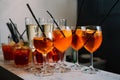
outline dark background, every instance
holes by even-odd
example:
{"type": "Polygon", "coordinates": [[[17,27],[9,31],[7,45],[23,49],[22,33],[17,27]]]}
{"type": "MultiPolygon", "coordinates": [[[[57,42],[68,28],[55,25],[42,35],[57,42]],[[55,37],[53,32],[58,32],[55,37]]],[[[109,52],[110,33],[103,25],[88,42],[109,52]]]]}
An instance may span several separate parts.
{"type": "MultiPolygon", "coordinates": [[[[101,46],[100,49],[99,49],[95,52],[94,56],[98,56],[106,60],[105,69],[105,70],[116,73],[120,74],[120,2],[118,2],[118,3],[114,8],[111,13],[101,26],[102,26],[103,36],[103,41],[101,46]]],[[[82,2],[81,1],[83,0],[78,0],[77,11],[78,11],[77,14],[78,15],[77,18],[77,25],[84,25],[95,24],[99,24],[100,22],[108,12],[113,5],[117,0],[84,0],[84,2],[81,12],[80,10],[80,6],[82,2]]]]}

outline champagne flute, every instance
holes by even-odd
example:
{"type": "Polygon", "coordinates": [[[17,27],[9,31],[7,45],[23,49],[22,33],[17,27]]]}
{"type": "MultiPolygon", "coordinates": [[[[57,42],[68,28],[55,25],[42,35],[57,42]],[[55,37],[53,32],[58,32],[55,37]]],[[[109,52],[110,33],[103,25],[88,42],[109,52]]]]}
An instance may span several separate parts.
{"type": "Polygon", "coordinates": [[[34,53],[35,49],[33,43],[33,39],[38,32],[37,30],[39,30],[40,33],[40,30],[37,25],[35,21],[32,17],[25,17],[25,23],[26,29],[26,33],[29,45],[29,46],[31,49],[30,57],[31,61],[30,65],[25,69],[31,72],[33,72],[37,69],[35,68],[36,66],[34,64],[34,53]]]}
{"type": "Polygon", "coordinates": [[[90,52],[91,58],[91,62],[90,60],[91,64],[88,68],[83,68],[82,72],[90,73],[91,74],[95,74],[97,70],[93,67],[93,54],[100,46],[102,42],[102,33],[101,26],[97,26],[92,25],[88,26],[84,26],[84,33],[83,40],[85,43],[84,44],[84,48],[88,51],[90,52]]]}
{"type": "Polygon", "coordinates": [[[72,34],[73,32],[72,36],[72,40],[71,47],[74,49],[72,54],[73,56],[73,60],[74,58],[73,62],[76,63],[72,66],[70,67],[72,67],[76,70],[80,69],[82,67],[79,65],[78,56],[78,50],[82,48],[83,46],[83,42],[82,38],[83,34],[82,31],[83,31],[81,26],[77,26],[77,30],[74,25],[72,28],[72,34]],[[75,50],[75,51],[74,52],[74,50],[75,50]],[[74,59],[75,58],[77,59],[74,59]]]}

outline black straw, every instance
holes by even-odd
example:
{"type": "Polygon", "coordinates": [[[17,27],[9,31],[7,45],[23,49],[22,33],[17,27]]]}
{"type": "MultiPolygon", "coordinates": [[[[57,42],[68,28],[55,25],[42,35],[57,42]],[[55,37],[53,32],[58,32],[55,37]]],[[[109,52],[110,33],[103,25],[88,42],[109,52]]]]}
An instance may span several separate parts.
{"type": "Polygon", "coordinates": [[[57,23],[52,15],[48,10],[47,12],[53,20],[56,25],[64,37],[66,36],[64,34],[57,23]]]}
{"type": "Polygon", "coordinates": [[[56,25],[56,26],[60,27],[59,26],[52,15],[49,11],[46,11],[50,16],[53,20],[56,25]]]}
{"type": "Polygon", "coordinates": [[[23,36],[26,31],[26,29],[22,32],[21,36],[23,36]]]}
{"type": "Polygon", "coordinates": [[[38,26],[42,32],[44,37],[46,37],[45,33],[44,33],[42,28],[38,21],[37,20],[37,19],[34,14],[31,8],[28,3],[26,4],[28,8],[36,22],[38,26]]]}
{"type": "Polygon", "coordinates": [[[20,37],[20,40],[21,38],[24,42],[24,40],[17,28],[11,19],[9,17],[9,19],[11,23],[14,27],[15,31],[17,31],[17,32],[20,37]]]}
{"type": "MultiPolygon", "coordinates": [[[[99,24],[99,25],[103,25],[104,22],[108,17],[116,5],[118,4],[119,0],[117,0],[113,5],[105,16],[99,24]]],[[[96,32],[96,29],[88,38],[84,44],[85,46],[87,43],[96,32]]]]}
{"type": "Polygon", "coordinates": [[[7,25],[12,37],[13,41],[17,43],[19,42],[18,36],[16,34],[13,28],[11,23],[6,23],[6,25],[7,25]]]}

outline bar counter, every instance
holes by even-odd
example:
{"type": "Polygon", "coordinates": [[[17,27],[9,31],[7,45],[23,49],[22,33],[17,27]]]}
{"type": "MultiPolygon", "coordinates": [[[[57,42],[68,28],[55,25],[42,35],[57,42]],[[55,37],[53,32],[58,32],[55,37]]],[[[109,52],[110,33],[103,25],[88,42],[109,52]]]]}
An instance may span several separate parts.
{"type": "MultiPolygon", "coordinates": [[[[82,73],[82,72],[78,70],[79,71],[72,71],[64,73],[55,73],[51,76],[48,76],[47,80],[120,80],[120,75],[115,73],[112,73],[107,71],[99,70],[100,71],[96,73],[98,74],[90,74],[82,73]]],[[[5,64],[3,58],[2,52],[0,52],[0,66],[16,75],[24,80],[45,80],[39,76],[36,76],[32,73],[26,71],[20,68],[16,68],[12,66],[15,66],[10,64],[5,64]]],[[[66,62],[66,64],[71,65],[71,63],[66,62]]],[[[6,75],[6,77],[8,76],[10,75],[6,75]]]]}

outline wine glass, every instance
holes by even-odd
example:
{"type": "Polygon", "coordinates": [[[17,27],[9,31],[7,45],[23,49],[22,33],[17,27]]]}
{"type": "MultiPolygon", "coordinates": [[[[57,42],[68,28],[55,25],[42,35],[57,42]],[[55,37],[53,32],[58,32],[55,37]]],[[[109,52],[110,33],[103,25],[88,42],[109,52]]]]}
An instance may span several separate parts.
{"type": "Polygon", "coordinates": [[[85,49],[90,52],[91,58],[91,62],[90,60],[91,64],[88,68],[83,68],[82,72],[93,74],[94,74],[98,71],[93,67],[93,54],[100,46],[102,42],[102,33],[101,26],[97,26],[91,25],[89,26],[84,26],[84,37],[83,35],[84,47],[85,49]]]}
{"type": "Polygon", "coordinates": [[[39,32],[37,33],[33,40],[33,43],[36,50],[41,54],[42,54],[43,58],[43,67],[40,68],[42,68],[40,72],[40,76],[44,76],[42,77],[46,76],[51,75],[53,74],[53,70],[50,68],[48,63],[47,62],[47,55],[54,47],[53,43],[53,39],[52,30],[53,24],[50,24],[46,23],[48,24],[43,24],[42,27],[42,34],[39,34],[39,32]]]}
{"type": "Polygon", "coordinates": [[[72,40],[72,32],[70,28],[70,26],[59,26],[60,28],[59,30],[58,27],[55,27],[53,32],[54,38],[54,47],[60,52],[58,53],[60,58],[59,63],[60,63],[59,66],[58,71],[63,73],[64,71],[65,73],[67,68],[64,67],[63,57],[66,50],[70,47],[72,40]]]}
{"type": "Polygon", "coordinates": [[[83,31],[81,26],[77,26],[77,29],[74,25],[71,29],[72,29],[72,41],[71,46],[73,49],[73,54],[72,52],[73,58],[73,62],[76,63],[72,66],[71,67],[76,70],[80,69],[82,67],[79,65],[78,56],[78,50],[82,48],[83,46],[83,42],[82,38],[83,34],[82,31],[83,31]],[[74,59],[75,58],[77,59],[74,59]]]}
{"type": "MultiPolygon", "coordinates": [[[[39,22],[41,25],[41,27],[44,31],[47,36],[49,34],[47,34],[51,29],[52,31],[54,27],[53,23],[53,20],[51,18],[47,18],[41,17],[40,19],[39,17],[39,22]],[[44,25],[47,25],[49,27],[44,27],[44,25]]],[[[54,53],[54,49],[52,50],[48,53],[47,59],[48,58],[47,62],[49,62],[49,63],[53,61],[51,59],[54,53]],[[51,61],[50,62],[50,60],[51,60],[51,61]]],[[[51,64],[51,66],[52,66],[52,65],[51,64]]]]}

